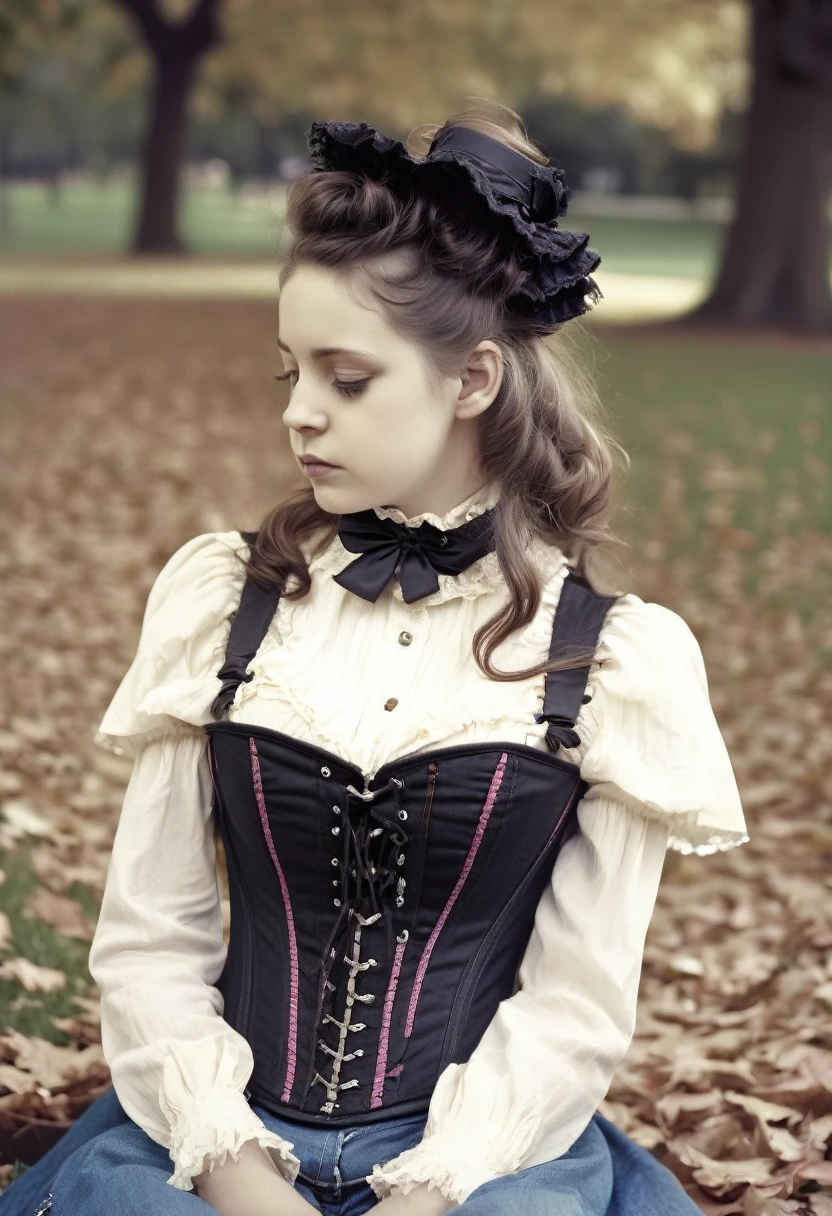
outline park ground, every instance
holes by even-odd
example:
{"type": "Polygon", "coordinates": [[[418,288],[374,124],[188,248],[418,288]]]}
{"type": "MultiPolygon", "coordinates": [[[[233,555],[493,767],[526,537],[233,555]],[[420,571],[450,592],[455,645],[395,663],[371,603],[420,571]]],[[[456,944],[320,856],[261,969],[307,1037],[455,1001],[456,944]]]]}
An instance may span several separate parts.
{"type": "MultiPolygon", "coordinates": [[[[581,333],[613,425],[633,461],[619,492],[617,522],[629,545],[619,554],[619,584],[682,613],[703,646],[714,706],[740,782],[752,840],[738,849],[708,857],[670,855],[646,947],[637,1033],[601,1110],[672,1168],[708,1216],[832,1216],[832,671],[832,348],[818,344],[699,336],[595,323],[581,333]]],[[[21,1154],[55,1122],[74,1118],[108,1083],[100,1052],[96,1001],[85,962],[129,765],[91,742],[101,714],[134,653],[146,593],[163,562],[180,543],[203,530],[253,527],[292,472],[276,385],[275,308],[271,298],[203,299],[34,290],[0,293],[0,456],[6,474],[0,498],[9,545],[0,558],[4,681],[0,684],[0,853],[5,853],[0,899],[0,1028],[0,1135],[19,1128],[21,1154]]],[[[16,251],[0,267],[34,265],[32,252],[16,251]]],[[[117,265],[99,250],[89,266],[117,265]]]]}

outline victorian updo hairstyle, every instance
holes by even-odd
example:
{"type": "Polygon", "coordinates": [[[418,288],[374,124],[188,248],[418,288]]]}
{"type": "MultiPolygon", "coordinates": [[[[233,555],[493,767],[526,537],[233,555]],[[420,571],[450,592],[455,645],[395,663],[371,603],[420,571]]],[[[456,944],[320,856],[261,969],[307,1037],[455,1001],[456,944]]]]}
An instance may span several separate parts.
{"type": "MultiPolygon", "coordinates": [[[[381,181],[346,170],[308,171],[295,178],[288,191],[279,282],[281,288],[302,264],[329,268],[341,275],[346,286],[368,294],[390,325],[423,350],[430,376],[457,375],[480,340],[490,339],[500,347],[504,362],[503,382],[493,402],[479,417],[481,462],[487,478],[500,481],[501,493],[494,520],[496,555],[509,592],[505,606],[478,630],[473,641],[473,655],[482,672],[494,680],[519,680],[577,662],[562,659],[507,673],[491,665],[492,653],[507,636],[531,623],[540,605],[540,577],[527,552],[529,539],[536,536],[560,548],[577,572],[588,580],[592,555],[610,538],[608,519],[613,465],[625,455],[602,426],[599,394],[581,346],[589,345],[579,317],[553,330],[505,307],[524,279],[510,230],[472,189],[455,205],[453,199],[414,190],[402,198],[381,181]]],[[[267,514],[246,564],[248,573],[263,584],[283,586],[292,574],[298,585],[284,593],[290,600],[306,596],[312,583],[299,541],[321,531],[313,556],[332,541],[340,518],[319,508],[311,487],[298,491],[267,514]]],[[[523,120],[510,107],[487,99],[469,98],[471,104],[443,124],[415,127],[405,143],[411,155],[425,155],[438,131],[460,126],[486,134],[543,165],[549,160],[529,138],[523,120]]]]}

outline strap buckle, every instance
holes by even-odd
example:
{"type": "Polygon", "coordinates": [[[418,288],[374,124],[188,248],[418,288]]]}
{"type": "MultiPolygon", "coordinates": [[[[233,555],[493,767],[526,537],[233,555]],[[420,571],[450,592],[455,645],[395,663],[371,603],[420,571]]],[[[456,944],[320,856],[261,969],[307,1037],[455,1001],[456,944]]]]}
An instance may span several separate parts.
{"type": "Polygon", "coordinates": [[[575,723],[572,719],[557,714],[541,712],[537,712],[533,715],[537,723],[546,721],[549,725],[546,737],[550,744],[555,740],[555,746],[551,749],[555,751],[561,746],[570,749],[580,746],[581,739],[575,729],[575,723]]]}

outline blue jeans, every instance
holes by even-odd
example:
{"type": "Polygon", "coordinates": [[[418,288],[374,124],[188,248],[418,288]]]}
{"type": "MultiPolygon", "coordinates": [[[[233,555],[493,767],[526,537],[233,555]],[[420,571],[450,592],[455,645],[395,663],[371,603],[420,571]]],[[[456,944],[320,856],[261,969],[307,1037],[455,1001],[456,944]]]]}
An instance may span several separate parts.
{"type": "MultiPolygon", "coordinates": [[[[209,1216],[216,1210],[191,1191],[180,1191],[166,1184],[173,1170],[169,1155],[124,1114],[112,1090],[99,1099],[49,1152],[0,1196],[0,1216],[33,1216],[36,1211],[53,1216],[209,1216]]],[[[599,1216],[697,1216],[702,1214],[669,1171],[597,1112],[581,1136],[560,1158],[485,1182],[456,1209],[468,1216],[599,1216]]],[[[426,1114],[331,1130],[284,1120],[255,1105],[254,1111],[270,1129],[292,1142],[301,1165],[295,1187],[322,1216],[362,1216],[378,1203],[365,1179],[376,1163],[384,1163],[421,1140],[426,1114]]]]}

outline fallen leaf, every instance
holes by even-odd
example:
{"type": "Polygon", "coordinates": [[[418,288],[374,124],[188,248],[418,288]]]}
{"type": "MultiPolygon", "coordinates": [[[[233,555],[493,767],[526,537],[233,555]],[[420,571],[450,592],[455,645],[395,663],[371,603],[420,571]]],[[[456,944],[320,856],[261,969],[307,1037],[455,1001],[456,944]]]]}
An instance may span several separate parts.
{"type": "Polygon", "coordinates": [[[28,991],[37,991],[48,992],[65,986],[67,981],[66,973],[56,969],[40,966],[23,957],[17,957],[4,961],[0,966],[0,979],[11,979],[19,983],[28,991]]]}
{"type": "Polygon", "coordinates": [[[80,904],[74,899],[56,894],[44,887],[35,887],[28,895],[25,902],[25,915],[39,920],[58,930],[62,935],[86,941],[93,941],[94,926],[88,921],[80,904]]]}

